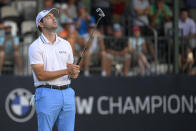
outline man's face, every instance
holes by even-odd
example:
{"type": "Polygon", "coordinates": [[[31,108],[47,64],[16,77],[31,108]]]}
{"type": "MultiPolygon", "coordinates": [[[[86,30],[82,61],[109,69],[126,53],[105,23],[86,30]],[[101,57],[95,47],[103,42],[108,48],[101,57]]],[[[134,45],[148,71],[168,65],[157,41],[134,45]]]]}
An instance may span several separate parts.
{"type": "Polygon", "coordinates": [[[188,12],[186,11],[182,11],[181,14],[181,18],[184,22],[186,20],[188,16],[188,12]]]}
{"type": "Polygon", "coordinates": [[[140,30],[136,30],[135,32],[134,30],[134,35],[135,37],[139,37],[140,35],[140,30]]]}
{"type": "Polygon", "coordinates": [[[56,18],[53,13],[49,13],[43,18],[43,22],[41,26],[42,27],[48,29],[56,29],[58,25],[56,19],[56,18]]]}
{"type": "Polygon", "coordinates": [[[85,8],[81,7],[80,8],[79,6],[78,11],[80,15],[81,16],[85,15],[86,11],[85,8]]]}
{"type": "Polygon", "coordinates": [[[8,26],[3,29],[5,29],[5,33],[8,35],[9,34],[11,34],[11,26],[8,26]]]}
{"type": "Polygon", "coordinates": [[[122,30],[115,30],[114,32],[114,36],[118,37],[122,37],[122,30]]]}

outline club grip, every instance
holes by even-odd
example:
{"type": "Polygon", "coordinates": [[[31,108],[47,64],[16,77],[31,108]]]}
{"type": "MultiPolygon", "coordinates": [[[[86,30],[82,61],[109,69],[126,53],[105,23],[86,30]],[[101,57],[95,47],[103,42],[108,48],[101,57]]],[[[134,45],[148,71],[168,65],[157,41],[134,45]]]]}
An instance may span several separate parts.
{"type": "Polygon", "coordinates": [[[76,64],[77,65],[79,65],[82,58],[81,56],[80,56],[76,64]]]}
{"type": "MultiPolygon", "coordinates": [[[[77,65],[79,65],[82,58],[82,56],[80,56],[76,64],[77,65]]],[[[73,79],[69,76],[69,78],[67,79],[71,80],[73,79]]]]}

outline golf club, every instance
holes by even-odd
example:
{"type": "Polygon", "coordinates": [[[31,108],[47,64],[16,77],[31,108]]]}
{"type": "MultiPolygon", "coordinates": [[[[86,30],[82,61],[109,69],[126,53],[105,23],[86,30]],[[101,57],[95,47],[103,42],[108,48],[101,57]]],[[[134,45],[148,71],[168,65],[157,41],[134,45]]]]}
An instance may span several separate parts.
{"type": "Polygon", "coordinates": [[[97,12],[98,12],[99,17],[100,15],[99,19],[98,19],[93,31],[91,32],[90,37],[88,40],[86,45],[83,49],[81,55],[78,60],[76,64],[77,65],[79,65],[84,55],[86,50],[88,47],[90,41],[92,40],[93,36],[94,33],[96,29],[98,24],[99,24],[100,21],[105,15],[101,8],[97,8],[96,11],[97,12]]]}

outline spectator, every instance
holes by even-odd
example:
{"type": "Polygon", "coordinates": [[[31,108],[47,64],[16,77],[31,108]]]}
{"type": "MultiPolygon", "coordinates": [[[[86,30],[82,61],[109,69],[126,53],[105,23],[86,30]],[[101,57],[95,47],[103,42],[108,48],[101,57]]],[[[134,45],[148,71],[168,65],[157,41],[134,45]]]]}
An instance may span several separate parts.
{"type": "Polygon", "coordinates": [[[51,9],[53,6],[53,0],[43,0],[43,8],[46,9],[51,9]]]}
{"type": "MultiPolygon", "coordinates": [[[[60,22],[70,18],[68,12],[68,7],[66,3],[65,3],[61,5],[59,9],[60,11],[60,18],[59,16],[60,22]]],[[[62,23],[61,22],[61,24],[62,24],[62,23]]]]}
{"type": "Polygon", "coordinates": [[[75,4],[75,0],[69,0],[68,3],[66,3],[62,4],[61,9],[60,19],[66,19],[71,18],[72,19],[77,18],[77,12],[75,4]]]}
{"type": "MultiPolygon", "coordinates": [[[[186,39],[185,40],[185,55],[181,54],[180,54],[179,59],[179,67],[184,73],[184,71],[188,73],[189,72],[191,71],[192,67],[192,66],[194,63],[194,57],[190,54],[194,53],[191,51],[195,51],[196,46],[195,39],[193,38],[188,38],[191,37],[195,36],[196,32],[196,26],[194,20],[189,17],[188,10],[184,8],[182,10],[181,8],[179,23],[179,28],[183,31],[183,35],[186,39]],[[182,64],[185,64],[183,70],[182,68],[182,64]],[[182,59],[183,57],[184,55],[184,60],[182,59]]],[[[181,51],[180,53],[182,53],[182,50],[179,51],[181,51]]]]}
{"type": "Polygon", "coordinates": [[[61,18],[60,24],[61,22],[61,27],[64,29],[58,33],[61,38],[66,39],[68,38],[70,29],[72,24],[74,23],[72,19],[68,18],[63,20],[61,18]]]}
{"type": "Polygon", "coordinates": [[[15,61],[17,65],[19,74],[23,73],[22,72],[22,63],[21,58],[19,52],[19,38],[16,36],[12,36],[11,33],[11,28],[12,28],[10,24],[5,22],[4,25],[5,35],[1,37],[0,38],[0,71],[1,73],[4,61],[5,56],[10,56],[14,55],[15,61]]]}
{"type": "Polygon", "coordinates": [[[95,23],[95,21],[94,17],[89,15],[86,10],[83,4],[81,3],[79,3],[78,8],[78,17],[75,19],[74,19],[76,23],[76,27],[78,30],[79,34],[83,37],[88,34],[88,24],[91,23],[95,23]]]}
{"type": "Polygon", "coordinates": [[[130,63],[130,55],[128,54],[128,50],[127,39],[123,38],[123,34],[122,27],[118,24],[114,24],[113,29],[114,29],[113,33],[113,37],[108,40],[110,41],[106,41],[105,46],[106,44],[106,59],[107,63],[106,64],[106,68],[107,76],[110,76],[111,74],[111,67],[114,60],[114,59],[118,59],[119,61],[119,59],[124,61],[123,68],[124,66],[123,75],[125,76],[129,75],[128,74],[130,63]]]}
{"type": "Polygon", "coordinates": [[[149,24],[149,20],[148,17],[150,13],[149,1],[147,0],[132,0],[132,5],[134,10],[133,11],[134,16],[136,14],[140,20],[144,22],[143,23],[135,19],[134,18],[133,23],[134,27],[135,25],[140,26],[141,32],[144,32],[146,36],[147,32],[147,29],[144,24],[145,23],[145,24],[149,25],[147,24],[149,24]]]}
{"type": "Polygon", "coordinates": [[[0,3],[0,8],[7,5],[11,3],[11,0],[1,0],[0,3]]]}
{"type": "Polygon", "coordinates": [[[185,36],[194,36],[196,33],[196,26],[194,20],[192,19],[188,16],[189,14],[188,15],[188,10],[186,9],[181,9],[180,17],[179,22],[179,28],[182,29],[184,37],[185,36]]]}
{"type": "Polygon", "coordinates": [[[68,11],[69,17],[73,19],[73,18],[77,18],[77,9],[75,5],[75,0],[68,0],[68,4],[67,2],[68,7],[68,11]]]}
{"type": "Polygon", "coordinates": [[[182,71],[186,73],[191,74],[192,70],[192,67],[194,63],[194,58],[193,53],[191,49],[192,48],[187,47],[185,53],[183,60],[184,58],[184,63],[182,60],[182,55],[179,56],[179,68],[183,70],[182,71]],[[184,64],[183,69],[182,68],[182,64],[184,64]]]}
{"type": "Polygon", "coordinates": [[[112,13],[110,0],[91,0],[91,14],[95,17],[96,21],[98,20],[99,16],[97,14],[96,10],[97,8],[101,8],[105,14],[105,16],[100,22],[98,26],[98,27],[102,34],[104,34],[108,35],[108,33],[112,31],[112,13]]]}
{"type": "Polygon", "coordinates": [[[140,68],[140,72],[143,77],[145,74],[145,67],[147,67],[150,72],[150,64],[149,64],[145,55],[146,51],[146,43],[144,39],[145,38],[143,38],[139,35],[141,34],[140,29],[140,27],[139,26],[135,26],[133,27],[134,37],[130,37],[129,40],[129,44],[128,44],[130,52],[132,53],[134,61],[135,60],[137,60],[137,62],[140,68]]]}
{"type": "Polygon", "coordinates": [[[122,21],[121,22],[122,19],[123,14],[124,16],[125,11],[125,7],[128,0],[111,0],[112,5],[112,9],[113,23],[121,23],[122,21]]]}
{"type": "Polygon", "coordinates": [[[84,3],[79,3],[78,6],[78,17],[74,19],[76,28],[79,33],[80,37],[79,41],[78,39],[78,44],[81,46],[85,46],[87,41],[86,40],[88,37],[88,27],[89,23],[95,23],[95,21],[94,17],[89,15],[86,10],[83,4],[84,3]]]}
{"type": "Polygon", "coordinates": [[[90,37],[90,33],[91,35],[93,31],[95,31],[93,35],[93,38],[89,43],[87,50],[85,54],[84,61],[84,74],[85,76],[89,76],[90,75],[89,68],[90,63],[91,59],[92,56],[94,55],[96,59],[98,56],[101,56],[102,71],[101,75],[104,76],[106,76],[105,65],[105,59],[104,46],[104,42],[102,36],[102,35],[99,31],[94,29],[95,28],[95,24],[93,23],[92,22],[89,26],[88,31],[88,37],[86,37],[86,42],[90,37]]]}
{"type": "Polygon", "coordinates": [[[160,35],[164,35],[164,25],[165,23],[170,21],[171,19],[172,14],[169,7],[165,4],[164,0],[156,0],[156,1],[150,4],[150,13],[151,21],[151,25],[157,29],[160,35]]]}

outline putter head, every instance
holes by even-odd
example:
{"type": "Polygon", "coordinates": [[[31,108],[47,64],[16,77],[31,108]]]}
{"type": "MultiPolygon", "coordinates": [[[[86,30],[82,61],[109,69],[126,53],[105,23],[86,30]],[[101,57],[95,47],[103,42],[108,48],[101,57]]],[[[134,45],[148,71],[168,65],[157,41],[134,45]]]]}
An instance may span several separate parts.
{"type": "Polygon", "coordinates": [[[98,15],[102,17],[106,16],[105,15],[101,8],[97,8],[96,11],[96,12],[100,13],[98,15]]]}

